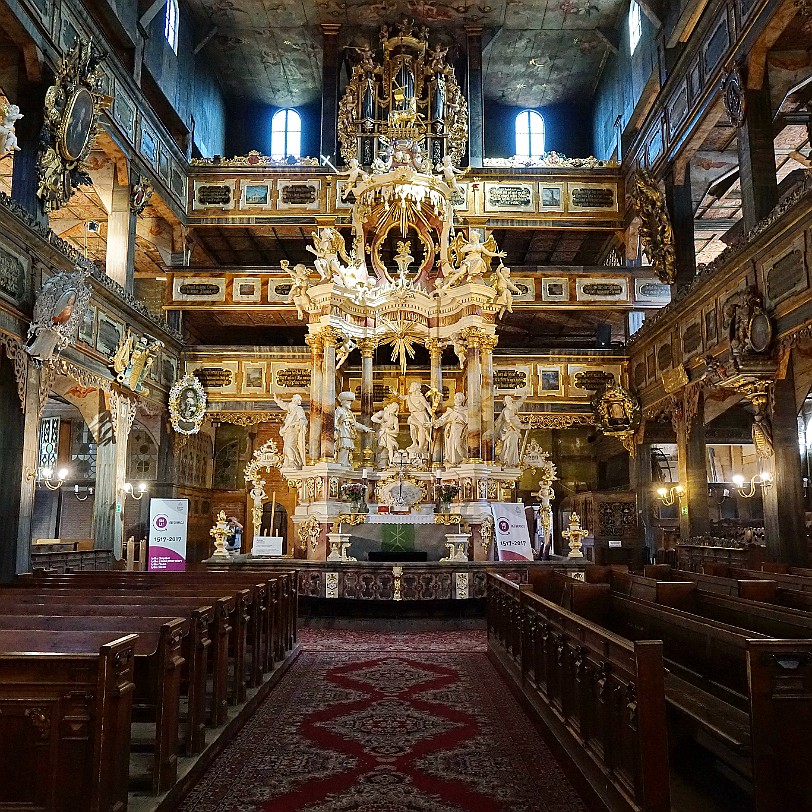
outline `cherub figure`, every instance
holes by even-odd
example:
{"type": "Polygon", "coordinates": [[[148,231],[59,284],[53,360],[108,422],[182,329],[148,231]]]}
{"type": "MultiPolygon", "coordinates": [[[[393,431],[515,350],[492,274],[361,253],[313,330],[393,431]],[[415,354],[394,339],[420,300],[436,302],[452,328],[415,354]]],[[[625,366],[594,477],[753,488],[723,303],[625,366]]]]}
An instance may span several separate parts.
{"type": "Polygon", "coordinates": [[[0,122],[0,156],[4,156],[19,150],[18,141],[16,136],[15,127],[17,121],[24,117],[19,108],[16,104],[9,104],[2,114],[2,122],[0,122]]]}
{"type": "Polygon", "coordinates": [[[298,263],[291,269],[288,260],[281,260],[280,264],[284,271],[288,273],[291,277],[292,283],[291,289],[288,295],[287,302],[294,304],[297,310],[297,315],[300,320],[304,318],[304,314],[310,311],[312,305],[312,301],[309,296],[308,291],[308,269],[304,264],[298,263]]]}
{"type": "Polygon", "coordinates": [[[493,303],[500,308],[499,317],[502,318],[505,312],[513,312],[512,306],[513,294],[521,294],[521,290],[513,282],[510,277],[511,269],[500,262],[500,264],[494,271],[492,286],[494,287],[496,295],[493,303]]]}
{"type": "Polygon", "coordinates": [[[348,195],[354,191],[355,187],[359,180],[363,181],[367,180],[369,176],[364,171],[356,158],[351,158],[348,164],[348,172],[339,172],[340,175],[347,175],[347,180],[342,189],[341,195],[341,199],[346,200],[348,195]]]}
{"type": "Polygon", "coordinates": [[[352,351],[357,348],[356,342],[349,336],[344,336],[342,342],[336,346],[336,369],[338,370],[346,361],[352,351]]]}
{"type": "Polygon", "coordinates": [[[444,182],[450,187],[452,191],[459,191],[459,185],[457,181],[457,177],[466,174],[467,170],[459,170],[454,167],[452,159],[450,155],[445,155],[440,163],[436,164],[435,170],[443,175],[444,182]]]}
{"type": "Polygon", "coordinates": [[[457,335],[452,338],[453,349],[456,356],[457,356],[460,370],[464,368],[467,361],[467,348],[463,338],[461,336],[457,335]]]}

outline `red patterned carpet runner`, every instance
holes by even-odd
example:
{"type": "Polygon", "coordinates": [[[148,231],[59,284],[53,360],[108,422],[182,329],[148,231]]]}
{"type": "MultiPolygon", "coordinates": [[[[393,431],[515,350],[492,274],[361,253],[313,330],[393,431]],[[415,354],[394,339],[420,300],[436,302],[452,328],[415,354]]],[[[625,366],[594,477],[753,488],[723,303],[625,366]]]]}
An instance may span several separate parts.
{"type": "Polygon", "coordinates": [[[567,812],[586,809],[549,750],[487,658],[485,632],[432,632],[396,634],[303,629],[300,636],[305,652],[184,801],[183,812],[458,812],[567,812]]]}

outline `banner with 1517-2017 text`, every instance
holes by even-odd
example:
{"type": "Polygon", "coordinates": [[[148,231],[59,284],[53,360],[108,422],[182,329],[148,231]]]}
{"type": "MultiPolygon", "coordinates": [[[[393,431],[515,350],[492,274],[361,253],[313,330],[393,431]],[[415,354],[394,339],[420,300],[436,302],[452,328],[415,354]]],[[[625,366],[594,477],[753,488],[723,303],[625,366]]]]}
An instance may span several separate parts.
{"type": "Polygon", "coordinates": [[[502,561],[521,560],[533,560],[533,556],[525,512],[525,505],[518,503],[493,502],[491,506],[494,520],[498,560],[502,561]]]}
{"type": "Polygon", "coordinates": [[[148,571],[186,571],[186,555],[188,511],[189,499],[174,499],[152,498],[150,502],[150,520],[148,566],[148,571]]]}

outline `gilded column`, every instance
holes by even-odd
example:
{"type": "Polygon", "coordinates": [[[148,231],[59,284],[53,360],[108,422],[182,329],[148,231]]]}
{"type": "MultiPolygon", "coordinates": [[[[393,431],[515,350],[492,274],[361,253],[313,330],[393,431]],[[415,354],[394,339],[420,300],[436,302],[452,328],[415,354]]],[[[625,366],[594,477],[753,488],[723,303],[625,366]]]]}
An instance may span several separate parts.
{"type": "Polygon", "coordinates": [[[333,462],[335,457],[335,440],[334,436],[335,426],[334,420],[336,399],[336,346],[340,338],[338,331],[330,327],[326,327],[320,333],[323,338],[323,361],[322,384],[320,458],[322,462],[333,462]]]}
{"type": "Polygon", "coordinates": [[[323,354],[323,339],[321,333],[306,335],[305,340],[311,350],[311,368],[309,442],[309,454],[311,463],[317,462],[320,457],[321,429],[322,425],[322,388],[323,354]]]}
{"type": "MultiPolygon", "coordinates": [[[[359,338],[357,342],[362,357],[361,374],[361,412],[362,422],[366,425],[370,425],[370,419],[374,410],[373,358],[377,343],[376,338],[359,338]]],[[[362,458],[365,465],[372,462],[374,456],[373,443],[375,434],[363,432],[361,436],[362,440],[362,458]]]]}
{"type": "Polygon", "coordinates": [[[494,416],[493,351],[498,341],[498,337],[494,335],[483,335],[480,340],[481,353],[482,397],[482,448],[483,458],[486,463],[494,462],[495,429],[494,416]]]}
{"type": "MultiPolygon", "coordinates": [[[[425,341],[426,349],[429,351],[431,367],[430,376],[431,386],[441,393],[441,401],[442,399],[443,384],[442,371],[442,354],[445,343],[438,339],[430,338],[425,341]]],[[[442,442],[438,441],[436,434],[436,430],[432,429],[431,456],[432,467],[438,467],[442,462],[442,453],[443,449],[442,442]]]]}
{"type": "Polygon", "coordinates": [[[467,354],[467,389],[468,417],[468,462],[482,462],[482,381],[480,353],[480,343],[482,335],[478,329],[474,328],[466,334],[467,354]]]}

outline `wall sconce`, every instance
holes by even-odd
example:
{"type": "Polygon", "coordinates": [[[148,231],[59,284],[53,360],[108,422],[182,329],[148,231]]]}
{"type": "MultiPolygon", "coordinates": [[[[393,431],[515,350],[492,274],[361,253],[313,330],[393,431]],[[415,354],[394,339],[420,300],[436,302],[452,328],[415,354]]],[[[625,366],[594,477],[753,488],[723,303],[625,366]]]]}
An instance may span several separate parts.
{"type": "Polygon", "coordinates": [[[69,473],[67,468],[61,468],[56,473],[57,479],[53,480],[54,471],[50,467],[39,468],[35,471],[28,471],[26,477],[28,481],[35,480],[44,484],[50,490],[54,491],[60,489],[69,473]]]}
{"type": "Polygon", "coordinates": [[[133,487],[132,483],[126,482],[123,487],[125,498],[129,496],[138,501],[142,499],[147,490],[147,485],[143,482],[139,483],[137,491],[133,487]]]}
{"type": "Polygon", "coordinates": [[[685,492],[683,486],[679,485],[679,484],[668,489],[661,487],[657,489],[657,494],[665,506],[670,506],[674,504],[676,500],[683,497],[685,492]]]}
{"type": "Polygon", "coordinates": [[[721,497],[716,497],[713,487],[708,487],[708,497],[715,500],[716,504],[720,505],[724,504],[725,500],[730,497],[730,492],[728,488],[723,488],[722,491],[721,497]]]}
{"type": "Polygon", "coordinates": [[[744,498],[752,498],[756,492],[756,485],[760,485],[762,490],[762,497],[767,488],[773,486],[773,478],[771,473],[764,471],[755,475],[750,479],[749,490],[745,492],[744,487],[745,480],[743,476],[738,474],[732,476],[732,480],[740,496],[744,498]]]}
{"type": "Polygon", "coordinates": [[[80,488],[79,484],[74,484],[73,492],[77,500],[81,502],[86,501],[94,492],[94,488],[90,486],[84,487],[83,491],[80,488]],[[85,496],[80,496],[81,491],[84,492],[85,496]]]}

